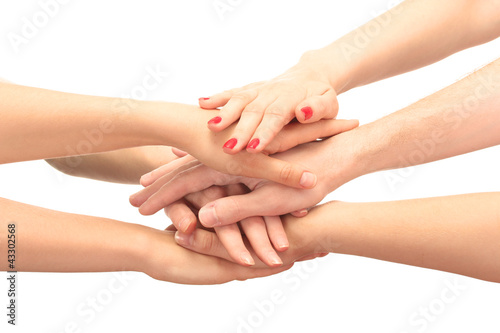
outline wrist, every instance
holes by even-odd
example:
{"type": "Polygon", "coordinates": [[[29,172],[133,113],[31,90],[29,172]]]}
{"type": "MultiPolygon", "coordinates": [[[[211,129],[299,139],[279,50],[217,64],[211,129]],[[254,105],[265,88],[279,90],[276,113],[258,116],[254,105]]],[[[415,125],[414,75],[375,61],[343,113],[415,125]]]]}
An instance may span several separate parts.
{"type": "Polygon", "coordinates": [[[139,107],[131,113],[132,122],[136,125],[136,129],[141,137],[148,141],[150,145],[162,145],[175,147],[190,152],[190,145],[200,132],[204,130],[208,130],[206,124],[212,113],[194,106],[176,103],[153,101],[155,102],[139,102],[139,107]]]}
{"type": "Polygon", "coordinates": [[[301,68],[305,68],[323,78],[335,91],[338,95],[349,90],[351,77],[349,70],[349,64],[342,55],[335,47],[330,46],[322,49],[308,51],[302,55],[297,66],[301,68]]]}

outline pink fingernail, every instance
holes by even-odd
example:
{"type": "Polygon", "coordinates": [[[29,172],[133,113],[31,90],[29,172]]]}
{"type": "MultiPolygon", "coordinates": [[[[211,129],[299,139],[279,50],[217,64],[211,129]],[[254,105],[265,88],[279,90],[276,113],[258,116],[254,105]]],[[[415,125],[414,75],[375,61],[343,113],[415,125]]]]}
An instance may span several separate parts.
{"type": "Polygon", "coordinates": [[[240,256],[241,260],[246,264],[249,266],[251,266],[255,265],[255,261],[254,260],[250,254],[246,252],[243,252],[240,256]]]}
{"type": "Polygon", "coordinates": [[[198,99],[200,100],[204,100],[205,101],[210,99],[210,97],[202,97],[198,99]]]}
{"type": "Polygon", "coordinates": [[[311,107],[307,106],[305,108],[304,106],[301,110],[304,114],[305,120],[307,120],[311,118],[313,114],[313,111],[311,107]]]}
{"type": "Polygon", "coordinates": [[[272,265],[282,265],[283,263],[281,259],[275,252],[270,252],[272,253],[269,253],[268,257],[272,265]]]}
{"type": "Polygon", "coordinates": [[[193,234],[187,234],[179,232],[176,232],[175,237],[176,242],[180,245],[185,246],[192,246],[193,242],[193,234]]]}
{"type": "Polygon", "coordinates": [[[302,187],[307,188],[311,188],[315,186],[317,181],[317,176],[307,171],[303,173],[299,182],[302,187]]]}
{"type": "Polygon", "coordinates": [[[214,204],[210,204],[212,205],[204,206],[198,213],[200,221],[204,227],[213,227],[219,225],[219,222],[218,217],[215,210],[214,204]]]}

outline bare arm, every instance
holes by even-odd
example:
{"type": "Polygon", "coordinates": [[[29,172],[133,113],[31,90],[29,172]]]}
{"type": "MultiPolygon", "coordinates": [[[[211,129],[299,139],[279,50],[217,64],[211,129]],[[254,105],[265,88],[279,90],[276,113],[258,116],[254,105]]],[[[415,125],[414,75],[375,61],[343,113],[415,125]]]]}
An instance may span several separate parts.
{"type": "MultiPolygon", "coordinates": [[[[290,241],[290,248],[280,255],[284,263],[292,262],[305,256],[310,257],[323,253],[336,253],[354,255],[455,273],[493,282],[500,282],[500,205],[500,193],[479,193],[473,194],[389,202],[359,203],[332,202],[313,208],[308,216],[299,219],[289,215],[282,217],[286,232],[290,241]]],[[[177,233],[176,238],[180,245],[196,252],[230,259],[216,234],[198,228],[190,237],[177,233]]]]}
{"type": "Polygon", "coordinates": [[[442,1],[424,0],[407,0],[383,14],[351,32],[324,48],[306,53],[303,59],[310,66],[326,71],[329,80],[339,93],[353,88],[413,70],[433,63],[461,50],[490,41],[500,36],[500,0],[446,0],[442,1]]]}
{"type": "Polygon", "coordinates": [[[290,222],[286,227],[294,234],[293,227],[297,224],[303,233],[311,226],[312,234],[308,239],[321,239],[316,245],[316,252],[331,252],[355,255],[456,273],[494,282],[500,282],[500,248],[499,244],[500,234],[500,193],[480,193],[472,194],[391,202],[357,203],[332,202],[316,208],[305,218],[294,224],[290,222]]]}
{"type": "Polygon", "coordinates": [[[497,38],[500,34],[500,0],[408,0],[323,48],[307,52],[301,58],[299,62],[284,73],[273,79],[255,83],[200,99],[199,104],[205,108],[222,107],[218,117],[212,119],[208,125],[214,131],[221,131],[234,122],[239,121],[225,150],[230,155],[245,149],[251,152],[260,152],[278,134],[282,127],[294,118],[303,123],[309,123],[324,119],[334,118],[338,112],[337,95],[351,89],[422,67],[440,60],[456,52],[497,38]],[[260,120],[256,120],[255,114],[259,114],[260,120]]]}
{"type": "Polygon", "coordinates": [[[171,147],[161,146],[146,146],[144,147],[129,148],[108,152],[88,155],[51,159],[45,160],[52,166],[58,170],[69,175],[112,182],[131,184],[138,184],[141,176],[177,158],[172,152],[171,147]]]}
{"type": "Polygon", "coordinates": [[[221,283],[236,279],[243,279],[273,274],[290,267],[253,269],[230,263],[225,260],[196,254],[180,247],[174,242],[174,233],[170,231],[162,231],[135,224],[95,217],[58,212],[15,202],[0,198],[0,252],[3,258],[0,262],[0,270],[10,270],[40,272],[89,272],[134,271],[144,272],[156,279],[189,284],[206,284],[221,283]],[[16,258],[13,268],[8,267],[8,238],[11,234],[15,234],[16,258]]]}
{"type": "MultiPolygon", "coordinates": [[[[268,178],[294,187],[307,188],[314,187],[315,181],[311,174],[301,166],[274,159],[264,154],[242,154],[232,157],[223,153],[221,148],[230,133],[212,133],[206,127],[206,122],[217,112],[201,110],[197,107],[175,103],[140,101],[66,93],[5,83],[0,83],[0,115],[2,119],[0,123],[0,163],[4,163],[92,154],[126,148],[154,145],[172,146],[185,150],[212,167],[233,174],[242,174],[253,177],[268,178]]],[[[316,139],[317,135],[308,139],[303,134],[318,127],[296,128],[292,136],[299,138],[297,143],[316,139]]],[[[331,131],[333,121],[322,124],[322,130],[331,131]]]]}

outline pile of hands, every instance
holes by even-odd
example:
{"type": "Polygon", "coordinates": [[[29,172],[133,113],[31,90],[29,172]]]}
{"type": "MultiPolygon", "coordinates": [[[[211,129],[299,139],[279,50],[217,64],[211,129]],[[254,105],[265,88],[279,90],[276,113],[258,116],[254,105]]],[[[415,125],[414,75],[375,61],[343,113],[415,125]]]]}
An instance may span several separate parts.
{"type": "Polygon", "coordinates": [[[326,255],[322,248],[304,241],[303,232],[305,228],[298,219],[307,215],[309,208],[317,204],[329,193],[347,180],[339,178],[337,173],[331,171],[333,163],[342,164],[342,149],[334,149],[342,144],[333,141],[339,134],[357,128],[358,120],[336,120],[338,110],[337,93],[326,77],[306,64],[299,64],[276,78],[220,93],[207,98],[199,98],[199,104],[203,111],[203,129],[195,128],[194,135],[188,136],[189,144],[173,149],[177,159],[142,176],[140,183],[145,188],[130,197],[130,202],[144,215],[151,215],[163,209],[173,224],[166,231],[175,232],[175,240],[180,246],[196,252],[225,259],[243,266],[256,268],[271,267],[277,272],[288,269],[294,262],[326,255]]]}

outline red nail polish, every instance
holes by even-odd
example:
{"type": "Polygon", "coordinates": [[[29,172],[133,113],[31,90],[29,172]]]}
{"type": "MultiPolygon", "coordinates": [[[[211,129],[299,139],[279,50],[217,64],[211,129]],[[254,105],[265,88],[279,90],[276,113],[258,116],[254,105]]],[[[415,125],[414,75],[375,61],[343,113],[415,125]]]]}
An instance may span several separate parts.
{"type": "Polygon", "coordinates": [[[306,120],[307,120],[311,118],[313,114],[312,108],[308,106],[305,107],[300,110],[304,113],[305,119],[306,120]]]}
{"type": "Polygon", "coordinates": [[[260,142],[261,141],[257,138],[256,138],[252,140],[251,140],[247,147],[247,149],[256,149],[260,142]]]}
{"type": "Polygon", "coordinates": [[[203,98],[199,98],[199,100],[205,100],[205,101],[210,99],[210,97],[201,97],[203,98]]]}
{"type": "Polygon", "coordinates": [[[217,116],[208,121],[208,124],[217,124],[221,122],[222,118],[219,116],[217,116]]]}
{"type": "Polygon", "coordinates": [[[223,147],[225,148],[232,149],[234,148],[237,143],[237,139],[233,138],[230,139],[225,143],[223,147]]]}

